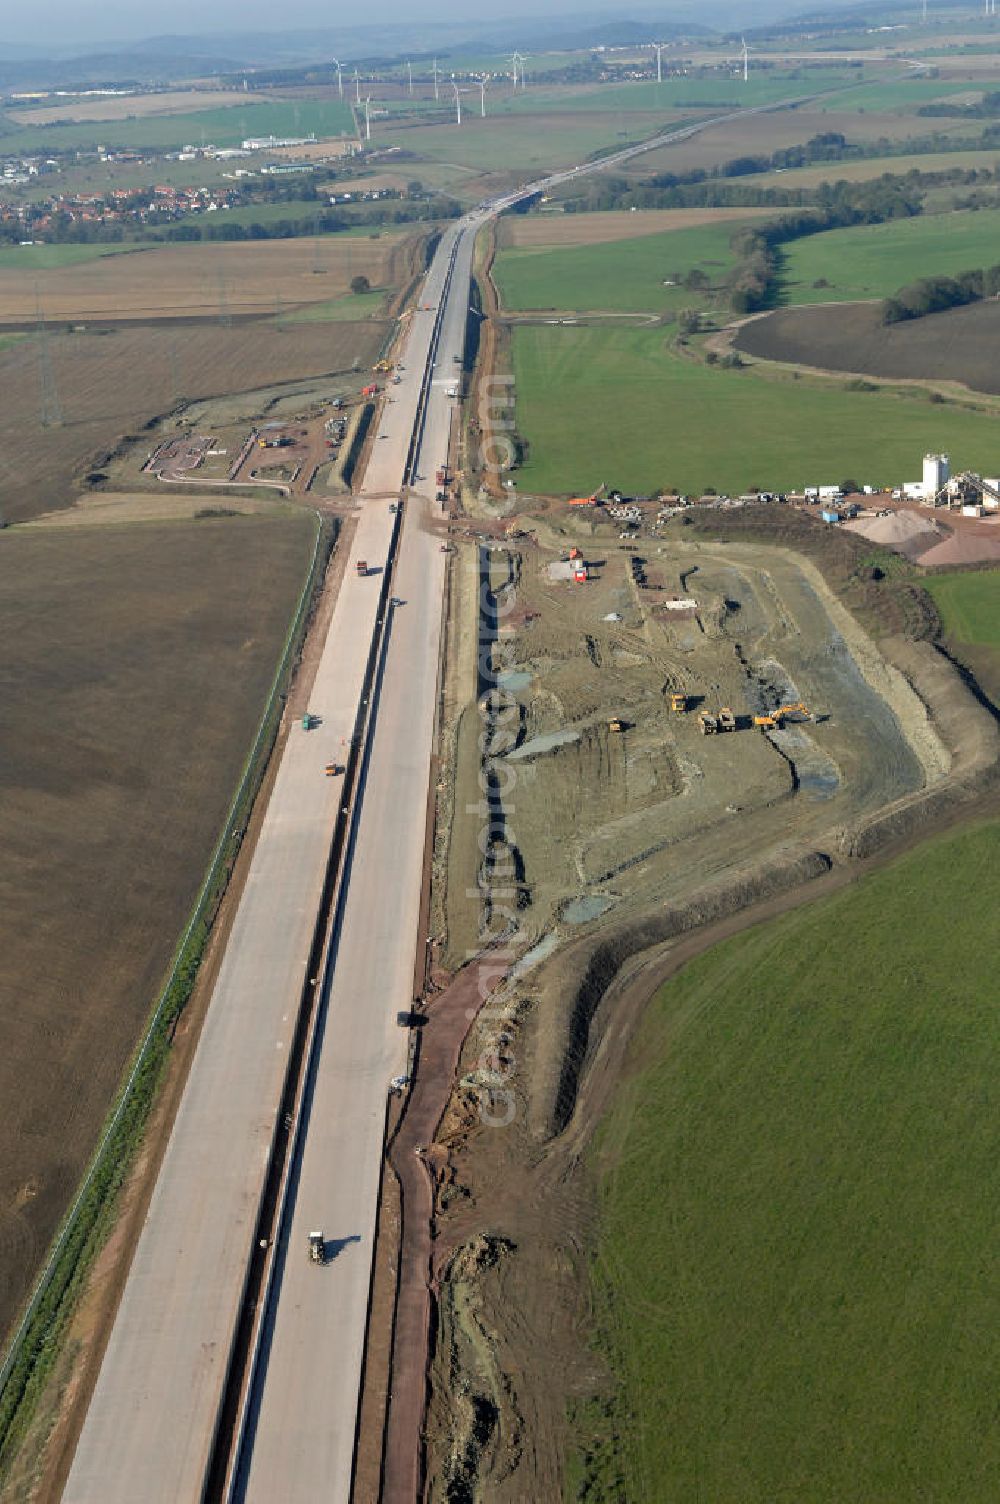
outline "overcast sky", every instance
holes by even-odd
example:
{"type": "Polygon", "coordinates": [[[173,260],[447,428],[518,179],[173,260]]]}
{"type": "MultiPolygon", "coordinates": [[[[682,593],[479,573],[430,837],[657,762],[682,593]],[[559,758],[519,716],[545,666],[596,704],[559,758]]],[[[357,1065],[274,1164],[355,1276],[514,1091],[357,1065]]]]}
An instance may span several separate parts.
{"type": "MultiPolygon", "coordinates": [[[[98,4],[81,4],[79,0],[7,0],[0,43],[0,56],[5,42],[21,47],[27,44],[48,51],[82,44],[100,51],[108,42],[133,40],[162,35],[220,34],[239,27],[251,31],[320,28],[336,31],[339,23],[348,28],[403,19],[413,23],[425,20],[465,20],[488,24],[490,16],[532,15],[536,20],[546,14],[558,19],[574,14],[634,14],[649,9],[648,4],[629,5],[628,0],[598,0],[581,4],[579,0],[543,0],[535,5],[523,0],[490,0],[487,6],[475,6],[467,0],[382,0],[370,11],[312,0],[291,0],[279,5],[270,0],[172,0],[167,4],[143,0],[99,0],[98,4]]],[[[680,7],[690,14],[691,5],[680,7]]]]}

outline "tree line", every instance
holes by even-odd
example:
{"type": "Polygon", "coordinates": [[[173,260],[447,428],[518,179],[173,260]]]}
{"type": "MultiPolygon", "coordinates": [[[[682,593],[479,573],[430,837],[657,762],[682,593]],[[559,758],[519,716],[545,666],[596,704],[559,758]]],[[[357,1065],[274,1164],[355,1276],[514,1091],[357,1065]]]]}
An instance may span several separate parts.
{"type": "Polygon", "coordinates": [[[964,271],[953,276],[938,276],[921,279],[905,286],[884,301],[882,308],[882,322],[887,325],[923,317],[932,313],[1000,296],[1000,263],[990,267],[964,271]]]}

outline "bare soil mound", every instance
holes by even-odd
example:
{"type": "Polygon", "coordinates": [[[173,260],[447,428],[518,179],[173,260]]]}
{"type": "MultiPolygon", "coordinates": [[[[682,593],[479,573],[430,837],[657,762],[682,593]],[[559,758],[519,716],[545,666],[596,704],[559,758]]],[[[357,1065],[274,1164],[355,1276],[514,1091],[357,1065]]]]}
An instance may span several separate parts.
{"type": "Polygon", "coordinates": [[[740,351],[766,359],[893,379],[953,379],[981,392],[1000,393],[1000,365],[995,357],[1000,333],[1000,302],[985,302],[889,326],[881,323],[881,303],[840,304],[784,309],[747,323],[733,341],[740,351]]]}

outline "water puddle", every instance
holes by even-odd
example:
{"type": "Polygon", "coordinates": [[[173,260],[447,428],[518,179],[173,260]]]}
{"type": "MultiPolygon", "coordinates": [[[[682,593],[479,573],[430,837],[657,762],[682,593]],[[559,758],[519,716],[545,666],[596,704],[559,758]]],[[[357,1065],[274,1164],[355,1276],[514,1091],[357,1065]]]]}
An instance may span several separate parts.
{"type": "Polygon", "coordinates": [[[509,761],[533,757],[580,740],[580,734],[577,730],[566,729],[543,734],[528,741],[507,755],[509,761]]]}
{"type": "Polygon", "coordinates": [[[508,980],[517,981],[552,954],[558,942],[558,933],[553,930],[545,934],[542,939],[517,960],[511,968],[508,980]]]}
{"type": "Polygon", "coordinates": [[[500,673],[496,677],[497,685],[513,694],[517,694],[529,687],[534,677],[530,670],[511,669],[500,673]]]}
{"type": "Polygon", "coordinates": [[[611,907],[614,900],[603,895],[586,895],[570,901],[562,911],[561,917],[564,922],[573,925],[583,924],[599,917],[611,907]]]}

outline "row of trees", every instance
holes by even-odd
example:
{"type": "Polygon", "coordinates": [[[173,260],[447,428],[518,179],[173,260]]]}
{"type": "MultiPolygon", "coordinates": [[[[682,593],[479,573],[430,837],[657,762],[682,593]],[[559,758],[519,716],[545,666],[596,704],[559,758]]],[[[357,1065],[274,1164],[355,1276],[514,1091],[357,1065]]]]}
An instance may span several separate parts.
{"type": "Polygon", "coordinates": [[[883,303],[882,318],[884,325],[920,318],[932,313],[995,297],[1000,296],[1000,263],[987,268],[964,271],[954,277],[942,276],[921,279],[902,288],[883,303]]]}
{"type": "Polygon", "coordinates": [[[946,116],[956,118],[983,119],[992,119],[1000,115],[1000,91],[985,92],[980,102],[965,104],[943,100],[923,106],[917,112],[922,116],[946,116]]]}
{"type": "Polygon", "coordinates": [[[760,310],[772,300],[780,263],[780,246],[805,236],[857,224],[871,224],[918,215],[922,208],[922,198],[907,189],[904,179],[884,178],[872,183],[841,183],[823,186],[827,189],[822,205],[738,230],[730,242],[737,257],[737,264],[729,280],[730,302],[735,313],[744,314],[760,310]]]}

